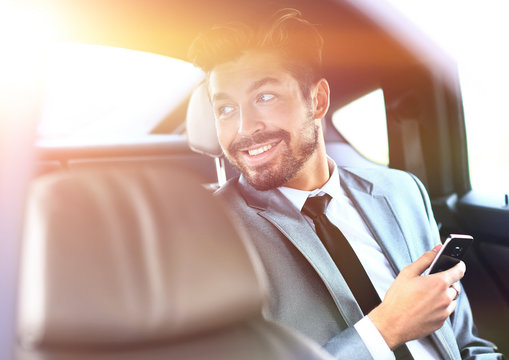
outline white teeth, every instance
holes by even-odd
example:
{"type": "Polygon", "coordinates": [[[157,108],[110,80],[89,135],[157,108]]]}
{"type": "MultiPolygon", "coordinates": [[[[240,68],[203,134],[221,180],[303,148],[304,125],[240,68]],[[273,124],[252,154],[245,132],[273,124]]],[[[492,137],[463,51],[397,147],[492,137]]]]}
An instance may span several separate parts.
{"type": "Polygon", "coordinates": [[[256,149],[250,150],[248,150],[248,154],[251,156],[254,156],[260,154],[269,150],[272,148],[272,145],[269,144],[256,149]]]}

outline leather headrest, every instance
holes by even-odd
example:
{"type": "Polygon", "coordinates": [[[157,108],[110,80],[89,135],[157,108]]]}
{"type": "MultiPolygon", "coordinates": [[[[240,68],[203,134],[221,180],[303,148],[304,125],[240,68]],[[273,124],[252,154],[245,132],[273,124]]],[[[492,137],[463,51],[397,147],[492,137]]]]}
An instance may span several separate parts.
{"type": "Polygon", "coordinates": [[[27,210],[26,229],[23,247],[19,315],[19,336],[21,343],[32,347],[57,345],[99,347],[165,341],[215,330],[260,313],[265,291],[259,276],[258,260],[245,239],[246,235],[231,222],[215,198],[203,189],[193,177],[177,169],[138,165],[106,169],[101,167],[66,173],[57,173],[38,179],[32,186],[27,210]]]}
{"type": "Polygon", "coordinates": [[[213,109],[208,94],[206,83],[201,83],[194,91],[191,96],[188,106],[186,120],[187,137],[189,146],[194,151],[208,155],[212,157],[220,157],[223,153],[218,141],[215,125],[215,119],[213,109]]]}

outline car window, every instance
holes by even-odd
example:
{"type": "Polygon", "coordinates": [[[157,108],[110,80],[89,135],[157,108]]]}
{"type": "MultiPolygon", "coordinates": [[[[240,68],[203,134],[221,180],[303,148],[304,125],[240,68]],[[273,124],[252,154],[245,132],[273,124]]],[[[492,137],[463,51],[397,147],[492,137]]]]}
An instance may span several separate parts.
{"type": "Polygon", "coordinates": [[[509,30],[509,24],[506,20],[506,16],[509,11],[509,3],[503,1],[491,0],[480,2],[465,2],[460,0],[442,1],[427,1],[389,0],[389,2],[402,12],[429,35],[439,45],[457,61],[463,100],[468,148],[468,156],[471,184],[473,189],[488,193],[498,193],[501,199],[501,193],[509,191],[509,143],[506,138],[509,131],[509,109],[507,105],[507,85],[509,81],[509,54],[506,43],[509,30]]]}
{"type": "Polygon", "coordinates": [[[137,51],[104,46],[66,43],[57,45],[51,55],[45,93],[42,120],[38,130],[40,137],[45,140],[65,139],[79,141],[83,144],[83,139],[116,138],[147,134],[182,102],[186,99],[193,87],[203,79],[203,73],[191,64],[178,59],[137,51]]]}
{"type": "Polygon", "coordinates": [[[332,122],[335,127],[348,142],[362,155],[373,162],[384,165],[389,165],[389,155],[388,142],[387,123],[383,89],[377,89],[355,100],[333,112],[332,117],[332,122]]]}

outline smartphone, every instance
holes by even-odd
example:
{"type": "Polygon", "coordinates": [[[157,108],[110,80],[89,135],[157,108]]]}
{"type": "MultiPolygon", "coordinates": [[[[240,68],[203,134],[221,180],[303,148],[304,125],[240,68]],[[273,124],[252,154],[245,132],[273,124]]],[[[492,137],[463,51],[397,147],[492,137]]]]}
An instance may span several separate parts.
{"type": "Polygon", "coordinates": [[[431,265],[425,274],[427,275],[447,270],[455,265],[460,261],[473,241],[473,237],[469,235],[457,234],[450,234],[434,259],[431,265]]]}

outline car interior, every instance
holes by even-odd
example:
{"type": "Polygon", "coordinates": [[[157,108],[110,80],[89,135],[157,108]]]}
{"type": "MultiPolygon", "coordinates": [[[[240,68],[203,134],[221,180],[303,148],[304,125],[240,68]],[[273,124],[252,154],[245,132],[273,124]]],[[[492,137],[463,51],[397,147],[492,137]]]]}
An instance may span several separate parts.
{"type": "MultiPolygon", "coordinates": [[[[201,82],[147,134],[114,142],[54,143],[34,140],[36,130],[1,124],[0,145],[0,224],[5,241],[2,249],[2,287],[6,293],[0,309],[2,358],[31,359],[168,359],[329,359],[329,355],[299,333],[262,319],[263,300],[269,295],[264,285],[264,272],[246,233],[227,209],[212,196],[213,190],[238,173],[224,158],[218,143],[205,83],[201,82]]],[[[462,97],[456,64],[448,56],[387,6],[352,0],[288,1],[172,1],[73,1],[53,0],[49,2],[69,24],[63,40],[138,50],[186,60],[187,48],[196,35],[216,24],[240,19],[249,22],[261,22],[279,8],[295,7],[318,26],[324,38],[324,73],[331,87],[331,107],[325,119],[327,153],[340,166],[386,166],[414,173],[427,188],[443,241],[449,233],[471,234],[475,240],[466,257],[467,272],[462,282],[469,299],[480,335],[494,342],[502,353],[509,354],[509,211],[505,203],[496,202],[471,188],[462,97]],[[376,90],[383,90],[389,161],[384,165],[366,158],[334,124],[332,113],[376,90]]],[[[35,116],[24,107],[8,115],[35,116]]]]}

